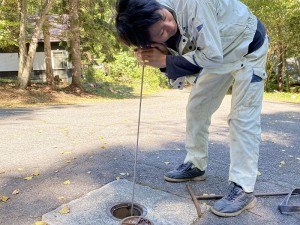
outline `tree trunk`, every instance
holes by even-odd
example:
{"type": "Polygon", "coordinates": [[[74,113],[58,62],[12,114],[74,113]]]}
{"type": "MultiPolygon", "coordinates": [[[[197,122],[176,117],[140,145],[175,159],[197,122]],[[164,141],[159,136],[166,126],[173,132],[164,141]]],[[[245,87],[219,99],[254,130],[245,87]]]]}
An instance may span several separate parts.
{"type": "Polygon", "coordinates": [[[300,58],[298,57],[296,57],[295,60],[297,69],[296,70],[296,74],[300,74],[300,58]]]}
{"type": "Polygon", "coordinates": [[[30,75],[32,70],[34,58],[35,57],[36,49],[38,42],[38,37],[41,30],[42,26],[49,11],[53,3],[53,0],[46,0],[45,5],[44,3],[43,9],[44,9],[41,15],[39,20],[38,20],[33,33],[29,48],[29,51],[28,51],[26,63],[21,76],[20,81],[20,88],[22,89],[26,89],[27,86],[30,79],[30,75]]]}
{"type": "Polygon", "coordinates": [[[286,57],[284,57],[284,68],[283,66],[284,70],[284,73],[286,77],[286,91],[289,92],[290,92],[290,78],[289,80],[290,77],[286,67],[287,63],[286,62],[286,57]]]}
{"type": "Polygon", "coordinates": [[[49,30],[50,26],[49,19],[47,16],[44,23],[43,33],[44,37],[44,49],[45,55],[46,71],[46,75],[47,85],[52,88],[54,85],[54,80],[52,64],[51,55],[51,51],[50,34],[49,30]]]}
{"type": "Polygon", "coordinates": [[[26,28],[27,8],[27,0],[19,0],[18,2],[18,6],[20,14],[20,18],[19,35],[19,62],[18,75],[17,86],[20,86],[21,83],[23,70],[26,62],[26,56],[27,52],[26,45],[26,28]]]}
{"type": "Polygon", "coordinates": [[[71,34],[70,39],[71,52],[72,64],[73,68],[72,69],[72,80],[71,87],[75,89],[79,88],[77,89],[83,90],[83,87],[81,81],[81,62],[80,43],[80,39],[79,18],[78,12],[79,4],[79,0],[70,0],[70,30],[71,34]]]}
{"type": "Polygon", "coordinates": [[[279,56],[278,73],[278,78],[277,76],[278,83],[278,87],[280,92],[284,91],[283,90],[283,81],[284,65],[284,51],[282,46],[280,46],[279,49],[279,56]]]}

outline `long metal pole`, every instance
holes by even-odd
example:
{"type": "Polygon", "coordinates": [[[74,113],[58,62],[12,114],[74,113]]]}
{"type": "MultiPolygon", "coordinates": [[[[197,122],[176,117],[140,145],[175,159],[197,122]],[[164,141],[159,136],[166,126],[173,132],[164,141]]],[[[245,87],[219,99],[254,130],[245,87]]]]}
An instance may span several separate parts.
{"type": "MultiPolygon", "coordinates": [[[[224,195],[204,195],[198,196],[200,195],[195,195],[192,189],[191,185],[188,184],[186,185],[189,192],[193,199],[204,200],[216,200],[220,199],[224,197],[224,195]]],[[[287,195],[291,193],[289,192],[271,192],[269,193],[254,193],[255,197],[273,197],[287,195]]],[[[297,194],[293,194],[291,195],[295,195],[297,194]]]]}
{"type": "Polygon", "coordinates": [[[137,136],[136,143],[135,157],[134,164],[134,168],[133,185],[132,195],[131,208],[131,216],[133,216],[133,208],[135,192],[136,175],[137,161],[137,155],[139,147],[139,142],[140,124],[141,113],[142,101],[143,92],[144,74],[144,70],[145,66],[143,64],[142,69],[142,76],[141,80],[140,95],[139,107],[138,120],[137,136]]]}

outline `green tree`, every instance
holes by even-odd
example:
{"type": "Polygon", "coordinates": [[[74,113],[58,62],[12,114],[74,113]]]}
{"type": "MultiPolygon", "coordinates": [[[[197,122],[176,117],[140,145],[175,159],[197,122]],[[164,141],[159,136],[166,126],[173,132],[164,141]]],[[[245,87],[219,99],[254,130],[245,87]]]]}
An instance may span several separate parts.
{"type": "Polygon", "coordinates": [[[87,63],[93,63],[94,58],[103,58],[103,61],[108,62],[114,60],[114,55],[115,51],[121,48],[121,47],[115,38],[114,15],[114,7],[115,1],[109,0],[104,1],[92,0],[87,0],[82,3],[80,10],[80,22],[81,28],[82,52],[85,59],[87,63]]]}
{"type": "Polygon", "coordinates": [[[4,1],[0,1],[0,49],[5,49],[10,52],[10,48],[13,48],[18,45],[17,37],[18,31],[18,21],[19,21],[17,12],[15,9],[15,7],[17,3],[15,0],[8,0],[4,1]]]}
{"type": "Polygon", "coordinates": [[[73,89],[77,89],[77,88],[81,90],[83,89],[81,81],[81,61],[80,40],[80,33],[79,20],[79,16],[78,11],[79,13],[79,0],[70,0],[69,4],[70,10],[70,14],[69,12],[70,18],[70,45],[71,49],[72,65],[73,66],[72,71],[72,82],[71,86],[73,89]]]}
{"type": "Polygon", "coordinates": [[[243,0],[265,25],[267,29],[268,34],[270,38],[270,46],[268,58],[268,72],[269,76],[266,85],[268,84],[268,81],[272,79],[272,75],[274,70],[277,78],[278,87],[279,91],[283,91],[283,79],[285,74],[288,80],[288,76],[285,72],[286,68],[286,59],[289,57],[299,57],[299,49],[300,37],[298,34],[300,19],[299,13],[300,5],[298,0],[259,0],[261,1],[243,0]]]}
{"type": "MultiPolygon", "coordinates": [[[[22,89],[26,89],[27,86],[30,80],[30,74],[32,70],[34,58],[36,52],[36,48],[37,46],[39,33],[41,32],[43,24],[50,9],[54,1],[55,0],[45,0],[43,7],[43,11],[42,11],[39,19],[37,20],[32,37],[30,41],[28,52],[26,57],[26,61],[23,69],[20,73],[20,76],[18,76],[18,86],[22,89]]],[[[20,9],[24,10],[24,6],[20,9]]],[[[27,0],[23,0],[21,1],[25,1],[27,0]]],[[[21,28],[22,24],[20,24],[21,28]]]]}

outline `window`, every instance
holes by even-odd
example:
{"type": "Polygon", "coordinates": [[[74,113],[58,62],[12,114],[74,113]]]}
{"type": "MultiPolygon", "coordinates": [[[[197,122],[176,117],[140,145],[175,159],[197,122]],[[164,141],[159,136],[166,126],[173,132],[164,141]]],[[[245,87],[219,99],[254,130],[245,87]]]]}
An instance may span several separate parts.
{"type": "Polygon", "coordinates": [[[66,51],[62,51],[58,50],[56,51],[52,51],[52,57],[53,69],[67,69],[68,63],[68,56],[66,51]]]}

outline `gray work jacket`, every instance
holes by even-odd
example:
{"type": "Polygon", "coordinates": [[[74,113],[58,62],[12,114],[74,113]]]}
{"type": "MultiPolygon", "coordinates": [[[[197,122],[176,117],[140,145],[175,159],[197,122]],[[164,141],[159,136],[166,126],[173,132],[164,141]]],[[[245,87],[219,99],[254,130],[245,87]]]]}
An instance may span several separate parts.
{"type": "Polygon", "coordinates": [[[254,37],[257,27],[257,18],[251,12],[246,5],[237,0],[158,0],[158,2],[168,9],[174,16],[178,26],[181,35],[181,39],[178,46],[177,52],[171,49],[168,50],[175,55],[181,55],[191,63],[204,68],[201,73],[211,72],[216,73],[220,72],[224,73],[242,68],[244,57],[248,51],[248,47],[254,37]]]}

